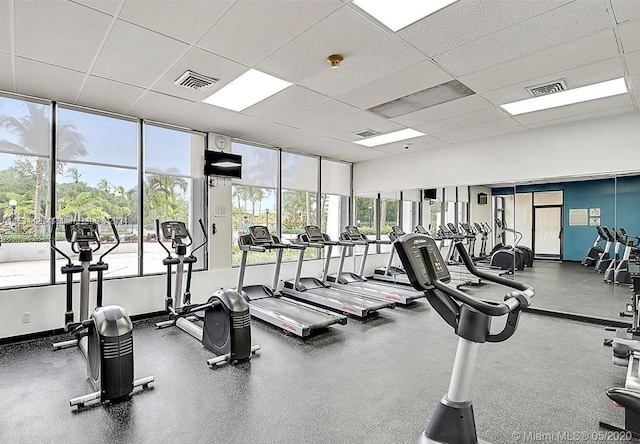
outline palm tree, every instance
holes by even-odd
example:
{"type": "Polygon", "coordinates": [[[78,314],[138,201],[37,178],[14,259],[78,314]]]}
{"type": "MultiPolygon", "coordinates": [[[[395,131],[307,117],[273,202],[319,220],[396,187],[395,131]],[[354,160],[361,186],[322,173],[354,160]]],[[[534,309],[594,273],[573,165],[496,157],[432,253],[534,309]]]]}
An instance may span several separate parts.
{"type": "MultiPolygon", "coordinates": [[[[0,114],[0,128],[4,128],[11,134],[15,136],[15,142],[0,138],[0,150],[6,153],[21,155],[37,156],[36,161],[36,182],[34,198],[34,215],[35,219],[46,217],[49,213],[50,201],[47,196],[45,215],[42,214],[42,194],[47,183],[48,173],[48,150],[51,134],[49,114],[49,107],[42,105],[26,102],[27,113],[20,118],[0,114]]],[[[83,136],[77,132],[73,125],[66,123],[59,123],[56,132],[57,138],[56,145],[58,157],[65,160],[76,158],[87,154],[83,136]]]]}
{"type": "Polygon", "coordinates": [[[188,185],[185,179],[177,176],[154,174],[149,174],[147,179],[150,196],[153,208],[157,208],[161,203],[164,207],[164,216],[165,218],[171,214],[175,213],[176,208],[173,205],[177,203],[176,196],[177,192],[176,188],[183,193],[187,191],[188,185]]]}

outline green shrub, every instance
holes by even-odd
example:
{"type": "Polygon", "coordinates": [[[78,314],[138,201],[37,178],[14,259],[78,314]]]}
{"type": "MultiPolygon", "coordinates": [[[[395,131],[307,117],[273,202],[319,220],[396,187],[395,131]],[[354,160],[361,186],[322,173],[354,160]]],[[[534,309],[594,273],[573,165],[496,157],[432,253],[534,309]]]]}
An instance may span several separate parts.
{"type": "MultiPolygon", "coordinates": [[[[34,235],[15,233],[2,234],[1,238],[3,243],[23,243],[46,242],[50,242],[50,235],[34,235]]],[[[59,233],[55,236],[57,241],[64,241],[65,239],[64,233],[59,233]]]]}

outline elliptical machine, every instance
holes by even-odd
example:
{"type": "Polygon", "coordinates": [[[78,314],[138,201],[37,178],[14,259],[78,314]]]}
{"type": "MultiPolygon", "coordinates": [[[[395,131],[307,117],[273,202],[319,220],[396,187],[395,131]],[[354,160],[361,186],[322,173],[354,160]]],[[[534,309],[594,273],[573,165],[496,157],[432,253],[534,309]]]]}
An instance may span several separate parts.
{"type": "Polygon", "coordinates": [[[167,253],[163,263],[167,268],[165,308],[169,315],[169,320],[156,323],[157,328],[176,326],[200,341],[203,346],[217,355],[206,361],[208,365],[219,366],[228,363],[236,364],[248,361],[260,349],[260,345],[251,346],[251,334],[249,305],[237,291],[229,289],[222,289],[213,293],[205,304],[191,304],[191,295],[190,290],[193,266],[198,261],[194,253],[204,246],[208,240],[206,228],[200,218],[199,223],[205,240],[187,256],[187,248],[192,245],[193,239],[184,222],[172,221],[161,222],[156,218],[156,237],[158,242],[167,253]],[[171,240],[175,258],[161,240],[161,229],[165,240],[171,240]],[[175,264],[177,268],[174,292],[172,296],[172,268],[175,264]],[[182,294],[184,268],[187,263],[186,290],[182,294]],[[200,318],[204,322],[202,327],[192,322],[200,318]]]}
{"type": "Polygon", "coordinates": [[[505,296],[504,302],[496,302],[476,298],[447,285],[451,278],[447,267],[433,238],[423,234],[407,234],[394,243],[399,256],[414,288],[424,292],[429,302],[438,313],[454,330],[459,339],[448,392],[437,406],[418,442],[422,444],[433,443],[462,444],[478,444],[472,404],[469,398],[473,373],[475,369],[480,344],[487,342],[504,342],[516,332],[520,312],[529,306],[534,293],[532,288],[522,283],[479,271],[460,241],[456,241],[456,247],[465,265],[471,273],[482,278],[514,289],[505,296]],[[491,319],[507,315],[505,326],[499,333],[490,333],[491,319]]]}
{"type": "Polygon", "coordinates": [[[134,381],[133,325],[124,308],[116,305],[102,306],[104,272],[109,268],[103,259],[121,243],[113,219],[109,219],[116,243],[101,255],[97,263],[93,263],[93,254],[100,249],[101,243],[97,224],[93,222],[74,221],[65,224],[65,236],[73,252],[77,254],[80,264],[73,264],[72,259],[55,245],[57,222],[54,218],[52,222],[50,244],[54,251],[66,258],[67,262],[61,269],[62,274],[66,275],[66,297],[65,330],[75,335],[76,339],[52,344],[55,350],[78,346],[86,359],[88,376],[95,391],[89,394],[71,399],[69,405],[81,408],[91,401],[111,402],[128,399],[135,387],[148,388],[155,377],[151,376],[134,381]],[[73,274],[80,274],[80,321],[76,323],[73,310],[73,274]],[[96,307],[89,317],[90,291],[90,272],[97,272],[97,288],[96,307]]]}

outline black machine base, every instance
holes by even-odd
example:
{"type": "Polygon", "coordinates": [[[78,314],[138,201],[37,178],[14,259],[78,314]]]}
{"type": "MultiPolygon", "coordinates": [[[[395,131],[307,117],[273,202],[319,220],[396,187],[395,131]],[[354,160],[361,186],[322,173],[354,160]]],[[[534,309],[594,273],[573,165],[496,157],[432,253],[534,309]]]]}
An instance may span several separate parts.
{"type": "Polygon", "coordinates": [[[476,432],[475,421],[471,402],[455,403],[448,400],[445,395],[440,401],[430,419],[425,430],[419,439],[419,443],[468,444],[474,444],[478,443],[476,432]]]}

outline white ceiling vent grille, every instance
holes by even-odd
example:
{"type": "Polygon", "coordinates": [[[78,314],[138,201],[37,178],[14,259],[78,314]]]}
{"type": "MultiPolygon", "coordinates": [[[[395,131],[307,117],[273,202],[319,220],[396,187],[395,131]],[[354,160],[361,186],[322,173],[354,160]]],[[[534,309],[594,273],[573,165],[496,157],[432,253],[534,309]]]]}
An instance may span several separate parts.
{"type": "Polygon", "coordinates": [[[214,84],[218,82],[218,79],[212,78],[187,70],[184,74],[179,77],[175,82],[176,85],[184,87],[201,91],[204,91],[211,87],[214,84]]]}
{"type": "Polygon", "coordinates": [[[373,130],[374,129],[366,129],[355,133],[355,135],[361,138],[368,138],[380,135],[382,133],[381,132],[373,130]]]}
{"type": "Polygon", "coordinates": [[[565,91],[568,89],[566,83],[567,82],[563,79],[562,79],[548,83],[527,87],[525,88],[528,90],[532,97],[537,97],[552,94],[563,91],[565,91]]]}

